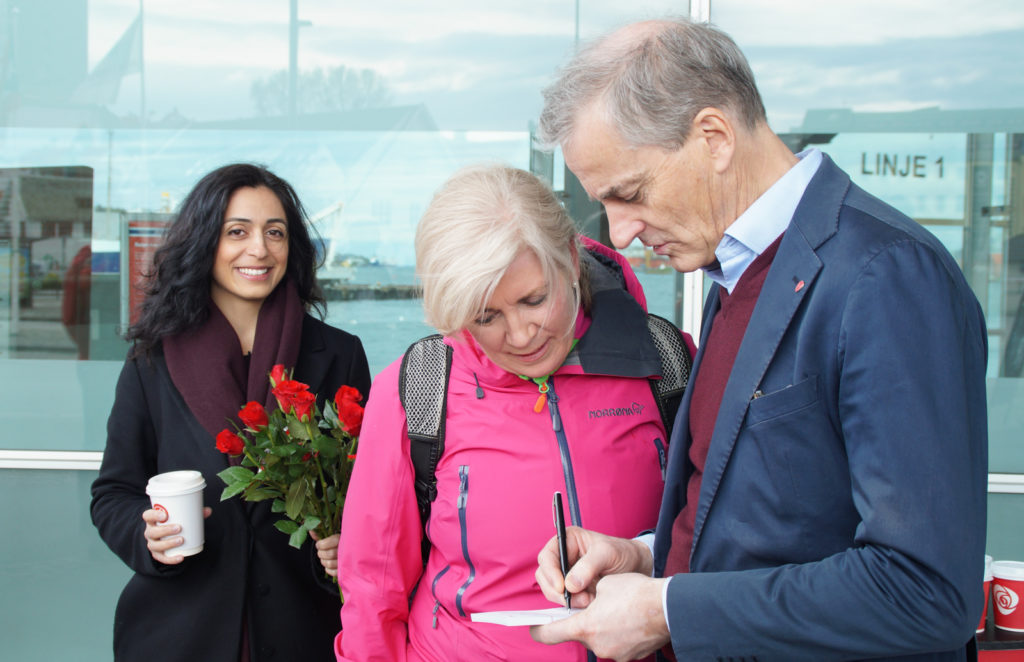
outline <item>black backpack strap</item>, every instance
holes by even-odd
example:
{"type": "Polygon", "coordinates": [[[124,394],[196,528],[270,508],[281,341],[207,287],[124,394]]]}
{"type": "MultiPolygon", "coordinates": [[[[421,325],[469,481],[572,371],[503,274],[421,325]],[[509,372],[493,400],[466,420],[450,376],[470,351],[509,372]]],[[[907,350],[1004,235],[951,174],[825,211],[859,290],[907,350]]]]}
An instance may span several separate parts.
{"type": "Polygon", "coordinates": [[[432,502],[437,496],[435,471],[438,461],[444,450],[447,390],[452,360],[452,348],[444,343],[442,336],[435,334],[418,340],[409,347],[403,358],[399,375],[399,397],[405,411],[408,435],[410,439],[410,452],[415,474],[414,484],[419,511],[424,531],[422,552],[425,564],[429,548],[429,541],[426,536],[426,524],[429,517],[432,502]]]}
{"type": "Polygon", "coordinates": [[[661,379],[650,379],[651,385],[667,435],[671,439],[673,423],[684,392],[688,382],[692,365],[692,357],[679,329],[668,320],[653,314],[648,314],[647,321],[650,335],[660,355],[662,370],[661,379]]]}

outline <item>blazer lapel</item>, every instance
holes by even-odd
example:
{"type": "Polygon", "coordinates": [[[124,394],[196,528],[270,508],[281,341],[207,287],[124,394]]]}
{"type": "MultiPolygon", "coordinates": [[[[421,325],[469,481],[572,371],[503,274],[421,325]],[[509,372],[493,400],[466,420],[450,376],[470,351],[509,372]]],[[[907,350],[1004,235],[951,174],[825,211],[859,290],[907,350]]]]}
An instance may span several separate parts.
{"type": "MultiPolygon", "coordinates": [[[[849,178],[825,155],[822,164],[809,185],[781,242],[751,317],[724,392],[706,462],[696,516],[691,560],[696,551],[704,525],[728,465],[749,405],[801,303],[812,287],[823,265],[815,250],[836,232],[838,221],[838,210],[849,186],[849,178]]],[[[710,327],[711,318],[706,318],[702,338],[702,343],[710,327]]]]}

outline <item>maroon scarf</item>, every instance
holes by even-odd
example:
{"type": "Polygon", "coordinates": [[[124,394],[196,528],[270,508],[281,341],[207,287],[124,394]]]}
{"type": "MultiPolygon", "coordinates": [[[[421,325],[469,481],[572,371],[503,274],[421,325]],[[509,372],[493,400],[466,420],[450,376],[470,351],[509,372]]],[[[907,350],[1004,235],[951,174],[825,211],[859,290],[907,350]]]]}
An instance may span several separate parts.
{"type": "Polygon", "coordinates": [[[200,424],[213,436],[229,426],[246,402],[255,401],[270,409],[276,404],[269,388],[268,373],[273,365],[282,363],[287,369],[294,368],[298,356],[304,311],[297,289],[290,279],[285,279],[264,301],[259,313],[253,348],[248,368],[236,332],[211,299],[208,320],[198,329],[162,339],[169,373],[175,386],[200,424]]]}

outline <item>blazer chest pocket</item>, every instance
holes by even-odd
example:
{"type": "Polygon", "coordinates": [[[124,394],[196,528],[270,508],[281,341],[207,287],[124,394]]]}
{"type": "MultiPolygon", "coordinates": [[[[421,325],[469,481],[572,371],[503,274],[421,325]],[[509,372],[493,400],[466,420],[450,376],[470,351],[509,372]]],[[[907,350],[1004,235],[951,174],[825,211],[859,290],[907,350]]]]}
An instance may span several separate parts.
{"type": "Polygon", "coordinates": [[[851,531],[850,479],[848,462],[842,440],[830,421],[821,391],[820,377],[815,375],[795,384],[753,399],[749,405],[744,427],[740,432],[729,464],[735,480],[743,484],[736,491],[744,496],[749,521],[758,523],[746,542],[748,552],[754,556],[790,562],[818,558],[848,542],[851,531]]]}
{"type": "Polygon", "coordinates": [[[770,420],[783,417],[815,404],[819,400],[818,383],[818,376],[814,375],[802,381],[779,390],[763,394],[759,391],[754,394],[748,406],[747,416],[745,426],[749,428],[770,420]]]}

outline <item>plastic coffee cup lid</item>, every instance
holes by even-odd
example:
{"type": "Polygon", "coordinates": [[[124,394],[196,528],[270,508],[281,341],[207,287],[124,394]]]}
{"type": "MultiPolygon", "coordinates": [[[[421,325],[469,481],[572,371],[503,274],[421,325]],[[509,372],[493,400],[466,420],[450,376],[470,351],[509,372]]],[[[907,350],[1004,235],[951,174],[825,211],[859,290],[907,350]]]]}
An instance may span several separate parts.
{"type": "Polygon", "coordinates": [[[183,470],[163,473],[154,476],[148,481],[146,493],[151,496],[164,496],[188,493],[200,490],[205,487],[205,481],[200,471],[188,470],[183,470]]]}
{"type": "Polygon", "coordinates": [[[994,561],[991,565],[991,570],[994,577],[1012,580],[1024,580],[1024,562],[1000,560],[1001,561],[994,561]]]}

